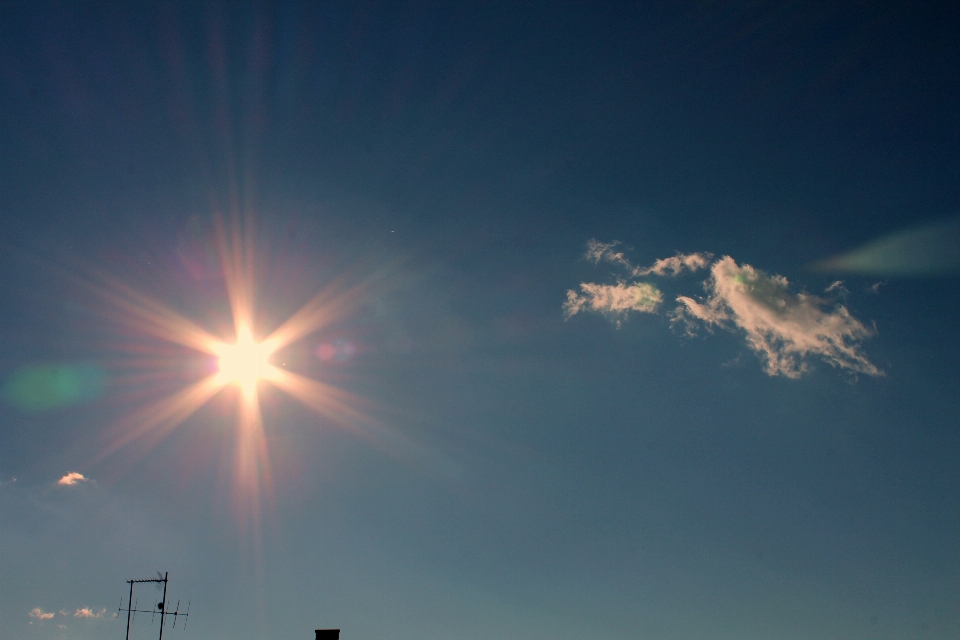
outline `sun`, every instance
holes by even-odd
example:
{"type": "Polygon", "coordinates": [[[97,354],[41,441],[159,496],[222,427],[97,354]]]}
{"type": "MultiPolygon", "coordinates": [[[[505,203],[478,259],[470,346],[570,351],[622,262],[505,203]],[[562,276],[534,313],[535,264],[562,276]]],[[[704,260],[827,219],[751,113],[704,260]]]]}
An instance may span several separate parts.
{"type": "Polygon", "coordinates": [[[242,327],[238,332],[235,344],[218,344],[217,353],[218,380],[223,384],[233,383],[240,387],[244,394],[248,396],[256,394],[257,384],[259,380],[270,377],[272,366],[269,362],[271,351],[267,343],[257,343],[254,339],[250,330],[242,327]]]}
{"type": "MultiPolygon", "coordinates": [[[[344,428],[366,435],[384,432],[384,427],[361,409],[367,402],[349,391],[270,362],[271,356],[292,347],[320,330],[353,314],[368,295],[375,276],[353,283],[345,276],[328,284],[290,316],[266,332],[255,331],[255,243],[251,232],[252,220],[244,222],[231,217],[230,224],[215,216],[215,242],[233,322],[233,336],[212,332],[167,305],[110,274],[94,270],[89,280],[79,278],[75,281],[104,303],[101,314],[138,335],[186,348],[203,358],[190,371],[204,372],[179,389],[143,405],[120,417],[105,436],[106,442],[97,459],[103,458],[138,443],[142,450],[157,444],[229,385],[238,389],[233,452],[232,490],[238,519],[259,520],[261,494],[272,497],[271,459],[259,395],[264,386],[274,387],[311,409],[325,426],[344,428]]],[[[151,354],[143,358],[144,372],[152,375],[158,361],[151,354]]]]}

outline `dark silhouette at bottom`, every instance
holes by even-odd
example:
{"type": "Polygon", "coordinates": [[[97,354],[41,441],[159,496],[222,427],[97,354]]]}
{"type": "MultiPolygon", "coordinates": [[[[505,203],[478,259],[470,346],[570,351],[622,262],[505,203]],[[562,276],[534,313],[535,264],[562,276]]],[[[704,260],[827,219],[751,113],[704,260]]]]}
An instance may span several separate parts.
{"type": "Polygon", "coordinates": [[[315,629],[316,636],[315,640],[339,640],[340,629],[315,629]]]}

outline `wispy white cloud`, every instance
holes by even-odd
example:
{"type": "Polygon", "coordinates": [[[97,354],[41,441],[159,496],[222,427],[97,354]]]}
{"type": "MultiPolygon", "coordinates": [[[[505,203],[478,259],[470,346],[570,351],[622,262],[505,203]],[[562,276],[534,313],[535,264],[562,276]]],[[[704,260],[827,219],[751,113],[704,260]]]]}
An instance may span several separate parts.
{"type": "Polygon", "coordinates": [[[582,311],[598,312],[615,318],[619,322],[628,311],[655,313],[662,302],[662,293],[651,283],[619,283],[612,285],[585,283],[580,284],[581,295],[573,290],[568,290],[567,299],[563,306],[565,316],[568,318],[582,311]]]}
{"type": "Polygon", "coordinates": [[[106,613],[106,609],[102,609],[99,611],[94,611],[93,609],[86,607],[82,608],[77,608],[72,616],[80,618],[101,618],[106,613]]]}
{"type": "Polygon", "coordinates": [[[51,612],[47,612],[39,607],[36,607],[29,612],[29,616],[41,620],[45,620],[52,619],[55,614],[51,612]]]}
{"type": "Polygon", "coordinates": [[[882,375],[881,371],[865,357],[859,342],[875,332],[854,318],[842,304],[827,308],[827,301],[806,293],[790,293],[787,278],[769,275],[748,265],[739,266],[732,257],[726,256],[712,264],[710,279],[705,283],[708,293],[707,299],[701,302],[686,296],[677,297],[679,304],[673,319],[687,323],[688,330],[693,330],[698,322],[708,326],[720,326],[742,330],[746,335],[748,345],[764,359],[766,372],[771,376],[780,375],[796,378],[808,370],[808,357],[816,356],[836,367],[870,375],[882,375]]]}
{"type": "Polygon", "coordinates": [[[678,254],[672,257],[657,260],[654,264],[646,268],[639,268],[634,270],[634,276],[655,275],[677,275],[686,270],[691,272],[708,267],[713,254],[705,253],[693,253],[689,254],[678,254]]]}
{"type": "Polygon", "coordinates": [[[583,311],[597,312],[610,317],[619,325],[626,314],[632,311],[655,313],[661,309],[663,295],[656,285],[636,279],[647,276],[673,276],[710,267],[710,278],[703,284],[708,293],[705,300],[683,295],[677,297],[678,306],[672,313],[672,322],[686,325],[688,333],[694,333],[698,327],[721,327],[745,333],[748,346],[760,356],[769,375],[796,378],[808,371],[810,359],[817,358],[843,370],[877,376],[883,373],[863,355],[861,341],[874,334],[876,330],[861,323],[842,305],[835,302],[850,294],[841,280],[833,283],[826,289],[833,301],[803,292],[792,293],[786,278],[767,274],[746,264],[740,267],[729,255],[715,261],[710,253],[681,254],[658,260],[648,267],[636,267],[619,248],[619,242],[603,243],[592,239],[587,246],[586,258],[597,264],[604,262],[620,266],[625,273],[615,284],[581,283],[579,292],[569,289],[563,308],[566,319],[583,311]]]}
{"type": "Polygon", "coordinates": [[[57,484],[63,486],[72,486],[80,482],[86,482],[88,479],[81,474],[77,472],[70,472],[60,478],[57,484]]]}
{"type": "Polygon", "coordinates": [[[825,292],[830,293],[835,291],[841,295],[845,295],[849,293],[849,291],[844,285],[843,281],[838,280],[829,285],[825,290],[825,292]]]}
{"type": "Polygon", "coordinates": [[[649,275],[677,275],[685,271],[695,271],[708,267],[713,254],[703,253],[678,254],[674,256],[658,260],[648,267],[641,267],[633,265],[623,252],[613,250],[620,244],[619,242],[603,243],[596,240],[590,240],[585,257],[597,264],[602,261],[622,266],[633,277],[639,277],[649,275]]]}
{"type": "Polygon", "coordinates": [[[618,264],[626,267],[631,271],[634,267],[622,252],[615,252],[614,248],[619,246],[619,242],[615,241],[611,243],[602,243],[595,239],[588,241],[585,257],[597,264],[602,261],[618,264]]]}

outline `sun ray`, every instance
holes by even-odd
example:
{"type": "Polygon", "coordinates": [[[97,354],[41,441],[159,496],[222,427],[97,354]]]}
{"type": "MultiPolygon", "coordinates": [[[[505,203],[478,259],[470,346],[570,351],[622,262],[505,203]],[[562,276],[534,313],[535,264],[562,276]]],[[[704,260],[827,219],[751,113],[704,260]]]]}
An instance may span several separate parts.
{"type": "Polygon", "coordinates": [[[156,445],[177,426],[195,412],[223,388],[224,383],[212,374],[173,394],[155,402],[121,420],[114,429],[115,435],[98,457],[103,458],[135,442],[143,448],[148,449],[156,445]]]}
{"type": "Polygon", "coordinates": [[[348,430],[376,446],[388,448],[392,455],[403,455],[409,459],[422,461],[434,457],[434,454],[402,433],[389,427],[359,408],[364,404],[361,398],[343,389],[272,366],[267,379],[271,383],[297,400],[319,415],[327,419],[331,425],[348,430]]]}
{"type": "Polygon", "coordinates": [[[340,281],[331,284],[304,305],[270,334],[263,342],[272,351],[276,351],[301,339],[331,324],[352,312],[364,292],[370,285],[370,281],[348,288],[345,283],[340,281]]]}
{"type": "Polygon", "coordinates": [[[362,433],[359,426],[370,421],[368,417],[355,408],[358,403],[356,396],[336,387],[294,373],[277,367],[271,367],[267,380],[317,413],[337,425],[362,433]]]}
{"type": "Polygon", "coordinates": [[[119,318],[123,323],[146,334],[174,344],[178,344],[203,353],[213,354],[215,346],[221,342],[218,338],[160,302],[138,291],[116,278],[105,273],[98,272],[93,275],[99,284],[73,279],[121,314],[119,318]]]}
{"type": "Polygon", "coordinates": [[[253,319],[255,281],[254,277],[255,259],[252,228],[254,222],[249,215],[242,223],[238,216],[234,214],[231,226],[227,228],[221,216],[215,216],[215,236],[223,274],[237,335],[244,329],[249,329],[253,319]]]}
{"type": "Polygon", "coordinates": [[[266,496],[268,500],[273,494],[273,486],[269,455],[257,393],[250,394],[241,389],[242,397],[239,404],[239,412],[236,428],[236,440],[234,456],[233,493],[234,510],[238,515],[250,517],[255,522],[259,522],[261,515],[261,496],[266,496]]]}

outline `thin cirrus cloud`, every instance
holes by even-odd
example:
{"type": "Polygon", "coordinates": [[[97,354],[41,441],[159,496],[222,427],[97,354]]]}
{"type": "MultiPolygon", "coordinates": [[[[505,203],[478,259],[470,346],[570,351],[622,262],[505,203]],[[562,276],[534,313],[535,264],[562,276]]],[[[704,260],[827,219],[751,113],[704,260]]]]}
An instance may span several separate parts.
{"type": "MultiPolygon", "coordinates": [[[[766,374],[797,378],[810,370],[809,359],[817,358],[843,370],[875,376],[883,374],[863,353],[860,342],[876,332],[855,318],[844,306],[807,293],[791,293],[786,277],[767,274],[749,265],[738,265],[732,257],[725,256],[711,263],[712,255],[708,253],[682,254],[656,261],[649,267],[637,267],[621,252],[615,250],[619,243],[603,243],[593,240],[588,243],[586,258],[594,263],[605,262],[621,266],[631,279],[651,275],[676,275],[709,267],[711,276],[703,283],[707,297],[699,300],[682,294],[676,298],[678,305],[670,314],[673,323],[684,325],[688,334],[694,334],[700,326],[710,330],[721,327],[745,334],[746,344],[762,359],[766,374]]],[[[580,285],[580,293],[570,289],[563,307],[567,319],[582,311],[599,312],[615,320],[618,326],[629,311],[657,313],[662,301],[662,293],[652,283],[620,280],[614,285],[584,283],[580,285]]],[[[842,283],[834,283],[827,292],[843,292],[842,283]]]]}
{"type": "Polygon", "coordinates": [[[76,472],[70,472],[60,478],[57,484],[61,486],[71,486],[75,485],[80,482],[85,482],[89,480],[80,473],[76,472]]]}

